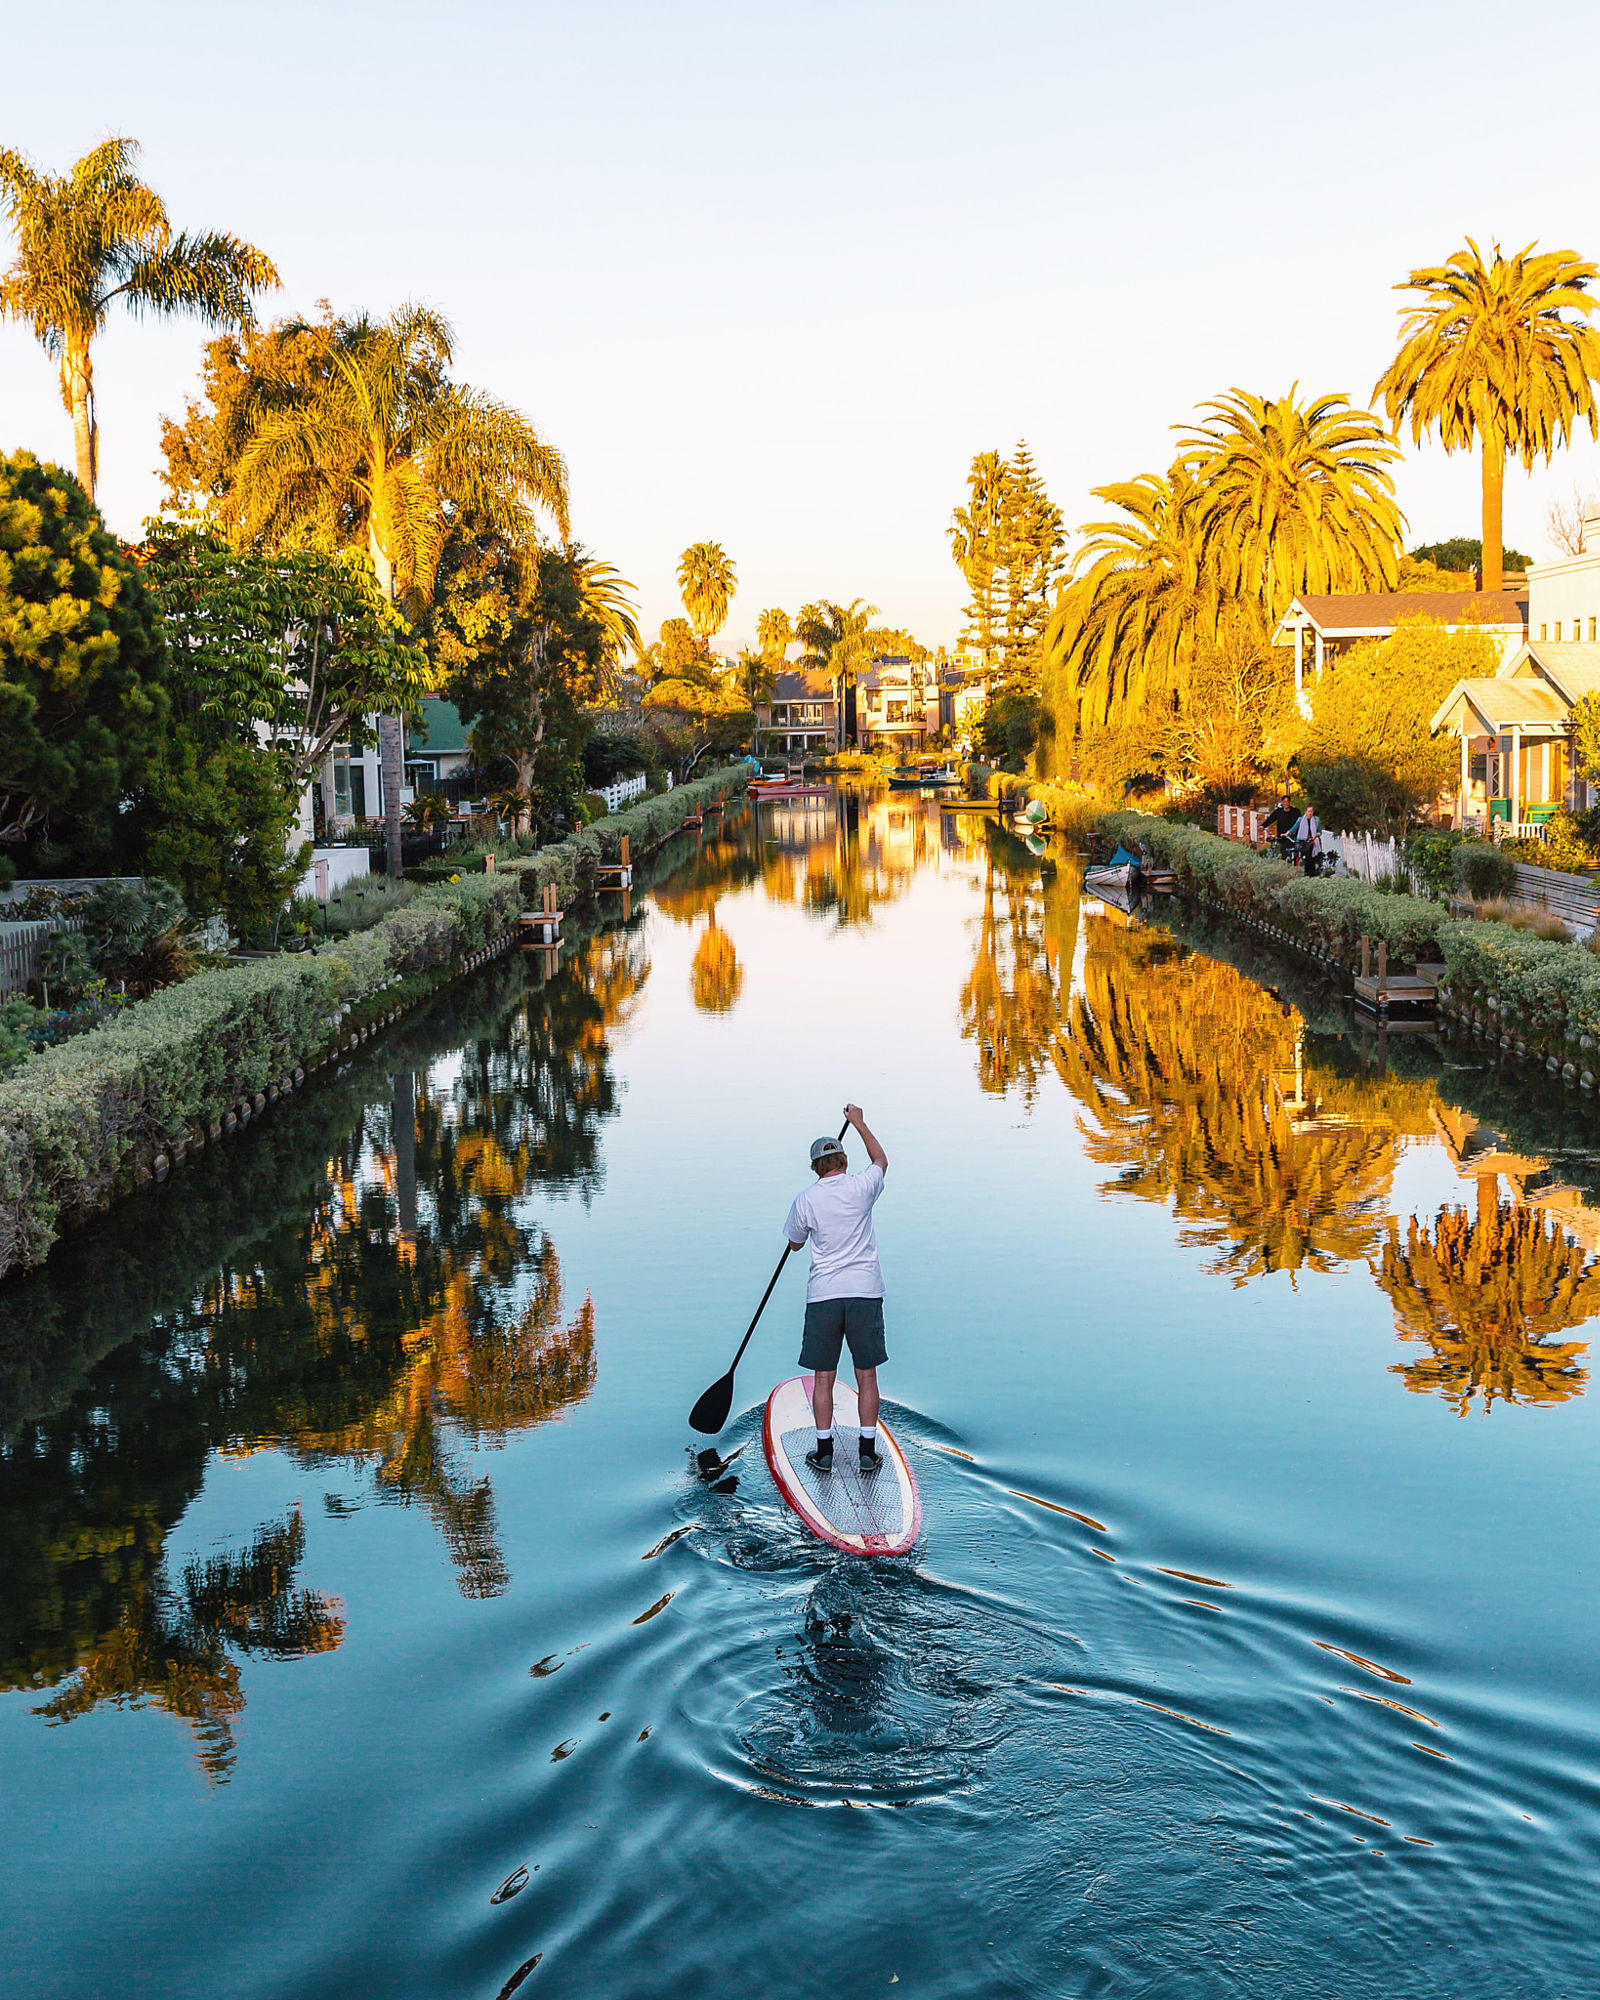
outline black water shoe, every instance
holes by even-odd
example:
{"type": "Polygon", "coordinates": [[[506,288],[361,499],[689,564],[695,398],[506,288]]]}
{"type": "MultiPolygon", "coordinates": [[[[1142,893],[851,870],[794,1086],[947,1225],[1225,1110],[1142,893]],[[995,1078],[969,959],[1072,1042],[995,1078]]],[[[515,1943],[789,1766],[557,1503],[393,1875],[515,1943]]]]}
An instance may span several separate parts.
{"type": "Polygon", "coordinates": [[[859,1468],[862,1473],[875,1472],[881,1468],[883,1461],[874,1442],[861,1437],[858,1442],[859,1448],[859,1468]]]}
{"type": "Polygon", "coordinates": [[[806,1463],[819,1473],[833,1471],[833,1443],[831,1439],[820,1442],[806,1454],[806,1463]]]}

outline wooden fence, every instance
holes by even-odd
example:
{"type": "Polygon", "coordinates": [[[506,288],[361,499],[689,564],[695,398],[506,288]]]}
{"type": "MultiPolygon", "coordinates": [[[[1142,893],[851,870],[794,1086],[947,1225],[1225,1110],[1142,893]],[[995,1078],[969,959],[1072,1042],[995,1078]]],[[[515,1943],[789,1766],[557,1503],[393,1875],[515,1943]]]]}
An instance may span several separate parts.
{"type": "Polygon", "coordinates": [[[35,979],[38,953],[46,937],[54,930],[82,931],[82,918],[72,917],[58,918],[48,921],[0,923],[0,996],[23,990],[35,979]]]}

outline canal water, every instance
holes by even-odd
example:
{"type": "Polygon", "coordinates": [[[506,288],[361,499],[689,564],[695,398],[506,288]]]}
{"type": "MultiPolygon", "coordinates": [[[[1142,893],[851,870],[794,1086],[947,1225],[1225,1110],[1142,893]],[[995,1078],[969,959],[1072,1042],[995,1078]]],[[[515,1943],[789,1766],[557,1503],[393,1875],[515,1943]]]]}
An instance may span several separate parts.
{"type": "Polygon", "coordinates": [[[1600,1129],[1583,1103],[1519,1088],[1468,1048],[1358,1034],[1337,996],[1177,914],[1142,922],[1082,900],[1076,859],[911,797],[764,807],[698,848],[688,837],[654,890],[552,963],[502,962],[0,1294],[0,1925],[11,1992],[256,2000],[861,1992],[929,1996],[1578,1996],[1598,1993],[1593,1913],[1600,1840],[1600,1517],[1591,1349],[1600,1302],[1600,1129]],[[812,1137],[836,1129],[846,1097],[862,1102],[892,1161],[878,1220],[889,1293],[888,1411],[923,1484],[926,1534],[913,1559],[863,1563],[813,1543],[779,1505],[759,1453],[759,1401],[796,1359],[802,1274],[788,1271],[744,1364],[716,1478],[697,1478],[686,1411],[726,1363],[771,1269],[812,1137]]]}

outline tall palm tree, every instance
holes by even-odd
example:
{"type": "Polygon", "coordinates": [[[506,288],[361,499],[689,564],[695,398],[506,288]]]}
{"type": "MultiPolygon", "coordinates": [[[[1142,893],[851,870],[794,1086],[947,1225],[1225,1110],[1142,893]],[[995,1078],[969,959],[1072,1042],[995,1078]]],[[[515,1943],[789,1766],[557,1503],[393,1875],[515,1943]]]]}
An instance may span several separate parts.
{"type": "Polygon", "coordinates": [[[735,565],[718,542],[698,542],[683,551],[678,572],[680,594],[690,621],[703,646],[709,648],[710,641],[726,622],[730,602],[737,589],[735,565]]]}
{"type": "Polygon", "coordinates": [[[1226,598],[1215,564],[1208,556],[1199,521],[1200,494],[1189,466],[1179,459],[1166,476],[1150,474],[1094,489],[1094,496],[1119,509],[1122,517],[1085,524],[1071,582],[1059,597],[1045,634],[1045,672],[1060,690],[1063,720],[1101,726],[1182,696],[1197,648],[1216,640],[1226,598]]]}
{"type": "Polygon", "coordinates": [[[1200,406],[1205,421],[1186,433],[1187,459],[1198,491],[1196,521],[1201,544],[1225,592],[1260,604],[1266,626],[1274,626],[1294,595],[1395,587],[1399,544],[1404,526],[1387,466],[1401,455],[1377,417],[1333,393],[1300,403],[1294,385],[1283,398],[1264,398],[1239,389],[1200,406]]]}
{"type": "Polygon", "coordinates": [[[869,666],[879,647],[871,621],[879,615],[879,608],[858,598],[845,607],[824,599],[802,607],[795,624],[795,634],[806,649],[801,666],[828,672],[834,685],[841,744],[844,732],[844,696],[869,666]]]}
{"type": "Polygon", "coordinates": [[[1589,288],[1598,268],[1569,249],[1534,254],[1533,243],[1507,258],[1496,243],[1488,262],[1471,238],[1441,266],[1415,269],[1397,290],[1421,294],[1420,302],[1402,310],[1400,350],[1375,387],[1397,432],[1408,419],[1414,442],[1435,429],[1446,452],[1482,447],[1482,591],[1500,590],[1503,582],[1503,480],[1506,454],[1515,452],[1526,469],[1572,437],[1581,420],[1600,436],[1593,382],[1600,373],[1600,335],[1587,319],[1600,302],[1589,288]]]}
{"type": "Polygon", "coordinates": [[[233,328],[252,323],[252,294],[278,285],[277,271],[265,253],[233,236],[215,232],[174,234],[162,199],[134,173],[140,147],[131,139],[113,136],[84,156],[63,177],[44,173],[15,149],[0,148],[0,196],[17,242],[18,258],[0,280],[0,316],[28,323],[45,351],[59,363],[63,404],[72,417],[77,477],[92,500],[97,488],[98,448],[92,349],[115,301],[122,300],[135,314],[190,315],[211,326],[233,328]]]}
{"type": "MultiPolygon", "coordinates": [[[[408,303],[384,321],[363,317],[327,329],[327,371],[283,399],[269,398],[240,457],[225,512],[240,532],[274,542],[314,536],[366,548],[388,602],[416,607],[429,602],[444,540],[457,517],[471,513],[519,545],[533,539],[535,509],[544,509],[567,535],[567,475],[563,459],[520,411],[448,379],[454,337],[447,320],[430,308],[408,303]]],[[[402,726],[398,715],[384,715],[379,722],[389,874],[401,873],[402,726]]]]}
{"type": "Polygon", "coordinates": [[[761,654],[776,665],[781,665],[789,645],[795,636],[792,622],[787,612],[779,608],[769,608],[760,612],[757,623],[757,642],[761,654]]]}

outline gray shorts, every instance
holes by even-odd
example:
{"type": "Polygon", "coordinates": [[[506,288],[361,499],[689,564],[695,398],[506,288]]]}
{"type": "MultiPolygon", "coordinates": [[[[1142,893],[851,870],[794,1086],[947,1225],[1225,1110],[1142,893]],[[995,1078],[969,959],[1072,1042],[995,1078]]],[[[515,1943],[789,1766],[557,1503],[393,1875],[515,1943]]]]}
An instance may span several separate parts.
{"type": "Polygon", "coordinates": [[[843,1343],[847,1340],[855,1369],[874,1369],[887,1361],[884,1327],[884,1303],[882,1298],[850,1297],[809,1302],[805,1310],[804,1329],[799,1364],[808,1370],[829,1372],[837,1370],[843,1343]]]}

